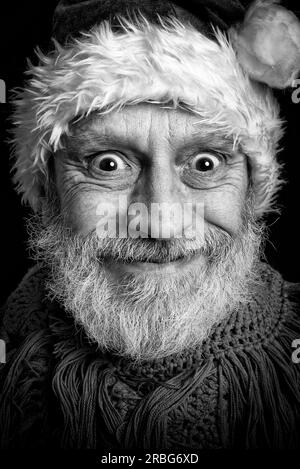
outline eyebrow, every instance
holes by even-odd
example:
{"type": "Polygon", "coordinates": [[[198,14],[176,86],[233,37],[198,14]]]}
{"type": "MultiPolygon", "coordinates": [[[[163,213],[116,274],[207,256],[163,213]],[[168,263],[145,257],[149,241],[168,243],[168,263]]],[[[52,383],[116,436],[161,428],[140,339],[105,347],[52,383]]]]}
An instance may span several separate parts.
{"type": "Polygon", "coordinates": [[[192,135],[187,139],[188,141],[185,146],[190,147],[199,147],[203,149],[220,150],[230,153],[234,152],[234,138],[232,137],[225,136],[221,133],[214,130],[208,130],[206,129],[194,135],[192,135]]]}
{"type": "Polygon", "coordinates": [[[109,134],[111,135],[98,134],[94,132],[86,131],[79,135],[69,135],[66,139],[66,149],[69,155],[72,159],[81,160],[85,156],[91,155],[100,151],[104,146],[104,149],[113,146],[128,146],[128,140],[123,138],[120,136],[109,134]]]}

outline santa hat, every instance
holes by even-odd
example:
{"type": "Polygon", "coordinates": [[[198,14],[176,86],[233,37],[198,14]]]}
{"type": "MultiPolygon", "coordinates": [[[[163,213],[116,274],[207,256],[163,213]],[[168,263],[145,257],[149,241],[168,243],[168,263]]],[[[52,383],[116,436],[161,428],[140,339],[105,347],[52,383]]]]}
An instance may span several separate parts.
{"type": "Polygon", "coordinates": [[[24,200],[35,210],[39,210],[41,197],[48,180],[48,160],[63,144],[63,136],[69,134],[71,122],[94,111],[104,114],[127,105],[148,102],[182,106],[199,116],[199,125],[206,123],[231,138],[235,145],[239,145],[249,160],[257,217],[273,209],[276,194],[281,182],[280,165],[276,157],[282,130],[279,108],[270,87],[283,88],[291,84],[300,67],[300,51],[295,45],[300,35],[299,22],[295,15],[273,1],[256,1],[246,13],[242,3],[237,1],[197,0],[186,2],[184,10],[178,1],[144,0],[61,0],[56,8],[53,27],[54,49],[46,55],[38,50],[39,64],[30,66],[27,72],[30,77],[25,86],[15,97],[14,127],[14,180],[24,200]],[[295,46],[292,55],[285,52],[295,46]]]}

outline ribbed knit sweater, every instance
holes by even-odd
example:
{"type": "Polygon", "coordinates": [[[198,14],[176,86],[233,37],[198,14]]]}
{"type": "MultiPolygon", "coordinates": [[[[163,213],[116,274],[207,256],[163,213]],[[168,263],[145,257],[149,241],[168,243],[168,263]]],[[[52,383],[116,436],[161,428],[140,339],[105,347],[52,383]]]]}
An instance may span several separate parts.
{"type": "Polygon", "coordinates": [[[38,265],[31,270],[8,300],[2,312],[0,337],[6,341],[7,363],[0,366],[0,437],[2,448],[96,448],[104,451],[116,449],[179,450],[195,450],[215,448],[256,448],[263,447],[284,448],[300,446],[300,365],[292,362],[292,341],[300,337],[300,286],[284,281],[280,274],[266,264],[261,262],[260,271],[262,282],[252,293],[252,300],[214,327],[209,337],[199,349],[185,352],[180,355],[137,365],[127,359],[110,354],[103,354],[87,338],[83,330],[54,302],[47,301],[44,284],[48,272],[38,265]]]}

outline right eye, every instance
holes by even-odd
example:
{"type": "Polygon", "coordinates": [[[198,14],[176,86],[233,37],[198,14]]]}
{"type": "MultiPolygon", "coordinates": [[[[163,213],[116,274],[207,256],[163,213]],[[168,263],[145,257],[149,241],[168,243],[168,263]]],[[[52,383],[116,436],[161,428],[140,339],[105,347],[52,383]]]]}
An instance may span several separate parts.
{"type": "Polygon", "coordinates": [[[99,155],[93,158],[91,165],[94,169],[99,170],[105,172],[115,172],[119,170],[125,170],[128,166],[120,156],[114,153],[107,152],[99,155]]]}

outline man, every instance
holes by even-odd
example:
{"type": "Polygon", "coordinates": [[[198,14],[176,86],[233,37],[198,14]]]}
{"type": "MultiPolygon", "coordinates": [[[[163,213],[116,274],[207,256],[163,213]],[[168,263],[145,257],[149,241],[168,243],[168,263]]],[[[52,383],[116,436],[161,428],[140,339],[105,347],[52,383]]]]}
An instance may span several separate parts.
{"type": "Polygon", "coordinates": [[[203,2],[203,18],[175,3],[157,1],[83,2],[62,0],[56,9],[54,25],[55,50],[45,56],[39,51],[39,65],[30,67],[31,78],[16,98],[15,125],[15,180],[24,199],[35,211],[28,226],[31,246],[38,262],[7,301],[2,316],[2,335],[7,347],[7,362],[1,373],[1,441],[3,447],[61,447],[66,448],[196,450],[204,448],[296,447],[299,441],[299,370],[291,360],[293,340],[300,337],[298,300],[299,286],[285,282],[281,275],[261,260],[265,233],[263,216],[275,208],[275,196],[282,180],[276,154],[282,132],[278,106],[268,85],[281,88],[289,87],[298,69],[297,49],[288,61],[277,43],[274,49],[274,31],[285,32],[280,45],[290,45],[300,31],[296,16],[273,2],[255,2],[241,23],[226,31],[224,16],[228,10],[241,21],[245,13],[241,5],[203,2]],[[264,46],[258,55],[257,42],[264,46]]]}

